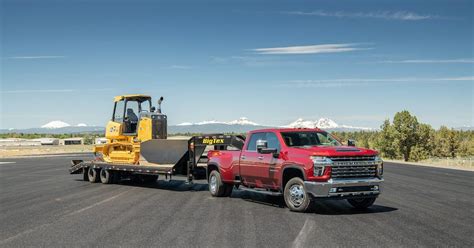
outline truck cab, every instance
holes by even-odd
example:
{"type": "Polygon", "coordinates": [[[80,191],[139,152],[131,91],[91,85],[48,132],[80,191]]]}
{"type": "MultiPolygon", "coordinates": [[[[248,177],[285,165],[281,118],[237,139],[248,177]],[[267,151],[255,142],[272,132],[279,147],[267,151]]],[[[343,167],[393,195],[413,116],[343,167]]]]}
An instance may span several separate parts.
{"type": "Polygon", "coordinates": [[[213,150],[208,152],[208,176],[210,193],[214,196],[229,196],[235,186],[245,190],[274,195],[282,195],[288,208],[293,211],[303,212],[309,209],[311,204],[319,199],[345,199],[356,208],[366,208],[372,205],[381,191],[381,185],[383,181],[383,162],[376,151],[368,149],[342,145],[340,141],[327,132],[319,129],[299,129],[288,128],[284,129],[263,129],[249,132],[241,150],[213,150]]]}

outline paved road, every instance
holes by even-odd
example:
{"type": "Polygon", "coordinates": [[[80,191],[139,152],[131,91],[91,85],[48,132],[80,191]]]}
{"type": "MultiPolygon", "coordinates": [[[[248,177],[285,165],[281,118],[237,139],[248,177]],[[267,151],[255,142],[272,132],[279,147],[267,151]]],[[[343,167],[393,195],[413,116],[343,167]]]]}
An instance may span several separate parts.
{"type": "Polygon", "coordinates": [[[160,181],[154,186],[142,186],[123,183],[119,185],[90,184],[81,180],[81,175],[68,175],[67,170],[71,157],[4,159],[0,165],[1,206],[0,227],[0,247],[36,246],[57,247],[84,246],[116,246],[239,247],[265,247],[366,246],[375,247],[410,246],[447,246],[474,247],[474,173],[470,172],[387,163],[385,170],[385,193],[377,200],[376,205],[367,211],[356,211],[343,201],[330,201],[317,204],[314,213],[301,214],[289,212],[279,199],[246,192],[234,191],[231,198],[211,198],[207,190],[204,180],[190,187],[179,181],[166,182],[160,181]]]}

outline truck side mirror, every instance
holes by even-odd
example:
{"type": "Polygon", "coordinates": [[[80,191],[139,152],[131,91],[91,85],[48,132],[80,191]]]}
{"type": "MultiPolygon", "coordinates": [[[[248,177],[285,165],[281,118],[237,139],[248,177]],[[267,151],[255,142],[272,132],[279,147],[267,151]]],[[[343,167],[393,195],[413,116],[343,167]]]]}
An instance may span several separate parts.
{"type": "Polygon", "coordinates": [[[152,111],[150,112],[155,112],[156,110],[156,109],[153,105],[150,110],[152,111]]]}
{"type": "Polygon", "coordinates": [[[355,148],[356,144],[355,140],[349,139],[347,143],[349,147],[350,146],[354,146],[355,148]]]}
{"type": "Polygon", "coordinates": [[[278,149],[274,148],[268,148],[268,142],[265,140],[257,140],[256,143],[257,152],[263,154],[274,154],[274,156],[278,155],[278,149]]]}
{"type": "Polygon", "coordinates": [[[266,140],[257,140],[256,143],[256,148],[259,153],[262,149],[264,149],[268,147],[268,144],[266,140]]]}

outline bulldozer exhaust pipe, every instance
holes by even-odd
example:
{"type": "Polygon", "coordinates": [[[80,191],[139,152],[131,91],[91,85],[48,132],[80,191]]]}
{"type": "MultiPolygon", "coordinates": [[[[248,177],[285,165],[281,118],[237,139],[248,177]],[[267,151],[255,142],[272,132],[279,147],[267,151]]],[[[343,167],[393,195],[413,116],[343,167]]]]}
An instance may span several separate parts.
{"type": "Polygon", "coordinates": [[[161,104],[164,99],[162,96],[161,96],[159,100],[158,101],[158,113],[162,114],[160,113],[162,113],[161,108],[161,104]]]}

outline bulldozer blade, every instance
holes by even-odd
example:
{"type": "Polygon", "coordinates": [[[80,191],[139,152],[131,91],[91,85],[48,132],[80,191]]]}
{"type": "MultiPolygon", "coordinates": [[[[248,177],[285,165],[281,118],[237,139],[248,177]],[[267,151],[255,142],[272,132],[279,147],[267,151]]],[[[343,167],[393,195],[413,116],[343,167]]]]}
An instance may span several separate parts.
{"type": "Polygon", "coordinates": [[[188,149],[188,140],[178,140],[158,139],[154,139],[141,143],[140,149],[141,159],[145,159],[147,162],[157,164],[177,164],[183,157],[187,155],[188,149]]]}

